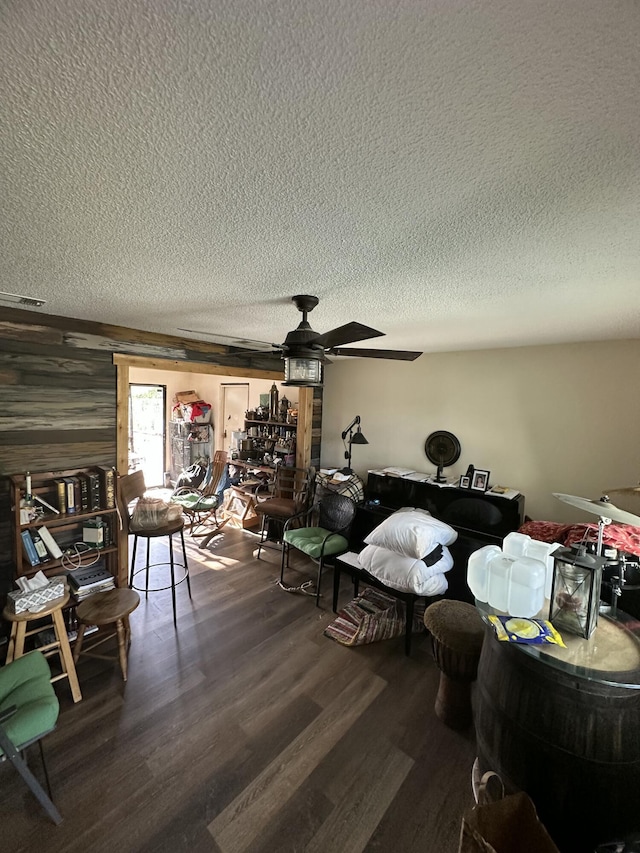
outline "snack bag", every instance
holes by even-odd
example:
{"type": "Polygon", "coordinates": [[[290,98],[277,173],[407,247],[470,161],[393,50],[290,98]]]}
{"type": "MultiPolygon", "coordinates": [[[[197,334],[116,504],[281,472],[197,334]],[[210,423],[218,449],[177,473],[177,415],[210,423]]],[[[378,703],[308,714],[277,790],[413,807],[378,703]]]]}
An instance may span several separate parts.
{"type": "Polygon", "coordinates": [[[549,621],[517,617],[513,617],[506,615],[489,615],[488,619],[493,626],[498,640],[503,641],[537,645],[546,644],[554,644],[566,647],[559,632],[549,621]]]}

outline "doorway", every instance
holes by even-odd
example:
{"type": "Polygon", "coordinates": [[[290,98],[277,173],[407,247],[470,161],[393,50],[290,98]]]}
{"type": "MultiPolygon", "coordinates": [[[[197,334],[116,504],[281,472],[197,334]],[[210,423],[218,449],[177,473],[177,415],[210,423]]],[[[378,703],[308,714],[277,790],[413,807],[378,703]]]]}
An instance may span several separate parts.
{"type": "Polygon", "coordinates": [[[224,383],[222,387],[223,394],[222,417],[222,438],[225,447],[219,449],[229,450],[232,446],[233,433],[242,431],[249,403],[249,383],[224,383]]]}
{"type": "Polygon", "coordinates": [[[143,470],[146,487],[163,486],[166,463],[165,451],[166,441],[165,415],[166,409],[166,386],[129,383],[129,436],[128,471],[143,470]]]}

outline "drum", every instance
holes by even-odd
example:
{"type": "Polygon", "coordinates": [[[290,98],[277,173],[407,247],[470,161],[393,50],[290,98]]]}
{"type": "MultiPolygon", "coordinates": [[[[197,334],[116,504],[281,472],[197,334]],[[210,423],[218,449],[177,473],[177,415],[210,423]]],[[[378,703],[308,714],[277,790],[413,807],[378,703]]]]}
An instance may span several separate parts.
{"type": "Polygon", "coordinates": [[[532,797],[541,819],[563,853],[584,853],[598,844],[640,830],[640,656],[639,623],[620,613],[617,621],[601,615],[596,630],[588,640],[566,634],[567,649],[557,646],[534,647],[498,642],[488,627],[480,660],[474,706],[480,771],[496,770],[510,790],[524,790],[532,797]]]}

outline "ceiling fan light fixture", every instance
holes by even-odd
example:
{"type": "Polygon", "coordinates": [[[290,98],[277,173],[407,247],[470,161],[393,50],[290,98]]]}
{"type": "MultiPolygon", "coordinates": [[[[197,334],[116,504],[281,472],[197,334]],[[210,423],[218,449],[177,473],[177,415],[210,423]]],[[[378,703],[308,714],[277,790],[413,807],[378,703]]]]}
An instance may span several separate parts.
{"type": "Polygon", "coordinates": [[[284,356],[285,368],[285,379],[282,384],[286,386],[292,386],[305,387],[307,386],[318,387],[322,386],[322,363],[320,358],[314,357],[292,356],[284,356]]]}

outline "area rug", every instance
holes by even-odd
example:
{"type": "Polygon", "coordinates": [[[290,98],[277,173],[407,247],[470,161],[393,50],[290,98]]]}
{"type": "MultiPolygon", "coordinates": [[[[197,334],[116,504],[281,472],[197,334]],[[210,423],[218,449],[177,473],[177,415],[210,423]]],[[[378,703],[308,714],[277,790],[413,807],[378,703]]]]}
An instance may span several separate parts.
{"type": "MultiPolygon", "coordinates": [[[[344,645],[353,646],[372,643],[397,637],[405,634],[405,622],[406,614],[405,603],[376,589],[368,587],[341,610],[334,621],[328,625],[324,631],[324,635],[344,645]]],[[[424,631],[424,602],[415,602],[412,632],[417,633],[424,631]]]]}

